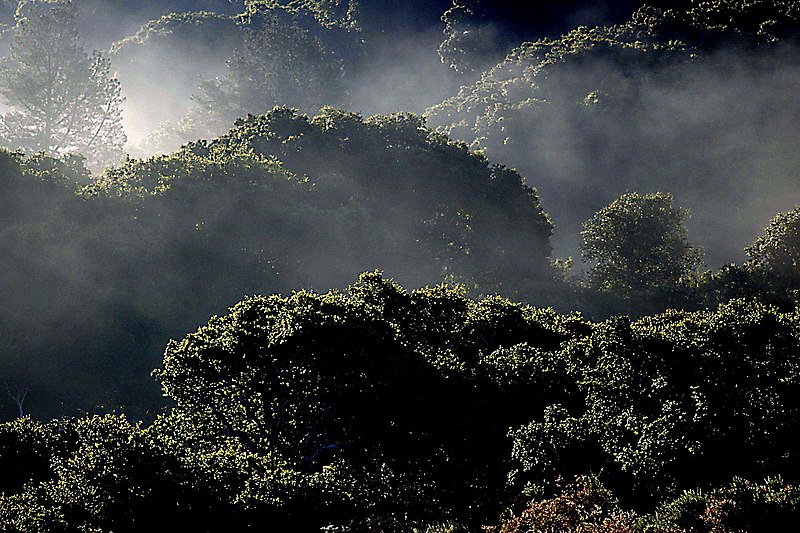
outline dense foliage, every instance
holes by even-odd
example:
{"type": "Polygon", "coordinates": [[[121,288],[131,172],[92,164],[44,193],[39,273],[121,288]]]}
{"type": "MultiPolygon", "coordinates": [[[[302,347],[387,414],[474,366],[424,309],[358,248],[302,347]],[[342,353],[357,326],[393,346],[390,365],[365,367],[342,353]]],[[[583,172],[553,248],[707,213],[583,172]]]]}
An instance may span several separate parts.
{"type": "MultiPolygon", "coordinates": [[[[625,20],[643,3],[637,0],[620,0],[600,3],[589,0],[562,0],[558,2],[495,2],[488,0],[454,0],[442,16],[445,38],[437,49],[441,59],[456,71],[466,75],[481,72],[497,63],[506,52],[522,42],[541,37],[554,37],[576,26],[606,24],[625,20]]],[[[675,7],[689,2],[680,0],[649,0],[646,4],[656,7],[675,7]]]]}
{"type": "Polygon", "coordinates": [[[90,177],[77,156],[60,160],[3,153],[2,281],[7,299],[0,320],[4,338],[2,364],[6,416],[32,412],[43,416],[126,405],[130,415],[139,416],[160,403],[146,377],[166,341],[247,294],[343,286],[356,272],[380,266],[409,287],[449,280],[464,284],[472,294],[500,293],[564,310],[580,309],[600,318],[624,312],[636,315],[674,308],[699,309],[742,296],[792,308],[798,286],[792,275],[778,275],[778,258],[797,253],[783,214],[750,249],[755,260],[709,272],[697,271],[698,251],[686,239],[682,210],[673,206],[668,195],[628,195],[616,201],[587,223],[587,261],[596,266],[587,279],[549,265],[551,222],[540,206],[536,192],[522,184],[519,175],[427,129],[419,117],[407,115],[366,118],[330,109],[313,118],[279,107],[266,115],[245,119],[227,135],[215,141],[192,143],[174,154],[124,162],[87,186],[90,177]],[[597,223],[610,215],[615,224],[597,223]]]}
{"type": "Polygon", "coordinates": [[[800,414],[800,316],[761,304],[736,301],[702,313],[671,312],[637,321],[614,319],[599,323],[513,303],[498,296],[470,301],[459,288],[443,286],[407,291],[376,273],[368,273],[346,291],[249,298],[180,341],[170,342],[156,376],[175,406],[149,427],[134,426],[117,416],[68,419],[38,425],[26,418],[0,427],[4,481],[0,503],[0,520],[10,530],[139,530],[156,517],[154,509],[173,509],[168,520],[186,520],[212,532],[267,523],[303,530],[398,531],[456,520],[471,530],[495,522],[506,505],[513,514],[496,531],[559,530],[618,530],[710,531],[748,529],[797,517],[799,459],[796,448],[800,414]],[[561,483],[578,476],[575,486],[561,483]]]}
{"type": "MultiPolygon", "coordinates": [[[[283,212],[305,227],[295,235],[289,228],[269,236],[285,241],[280,257],[273,253],[279,272],[303,272],[300,285],[337,285],[352,274],[352,265],[380,266],[415,285],[446,275],[483,286],[486,291],[502,286],[503,279],[535,284],[548,276],[550,222],[540,207],[536,191],[522,184],[519,174],[468,151],[465,147],[429,130],[418,116],[405,114],[364,119],[355,114],[329,109],[312,118],[286,108],[278,108],[265,115],[241,120],[230,133],[214,141],[193,143],[171,156],[131,162],[111,170],[87,190],[87,194],[125,198],[144,196],[162,197],[179,211],[191,206],[182,199],[170,200],[181,181],[180,174],[197,170],[183,161],[227,162],[245,159],[288,173],[290,180],[306,185],[305,198],[295,200],[277,193],[279,200],[262,205],[283,212]],[[328,257],[324,272],[315,263],[328,257]]],[[[196,191],[196,200],[204,204],[199,213],[226,212],[226,204],[237,210],[237,223],[250,230],[230,235],[247,238],[264,225],[246,223],[234,197],[212,200],[208,190],[196,191]]],[[[253,183],[235,169],[229,178],[244,186],[253,183]]]]}
{"type": "Polygon", "coordinates": [[[3,228],[0,239],[5,305],[2,311],[2,380],[29,383],[28,407],[41,414],[104,405],[128,404],[139,409],[158,402],[145,377],[166,341],[247,294],[290,291],[296,287],[341,287],[359,271],[381,266],[413,287],[452,278],[490,290],[529,290],[548,281],[549,221],[540,208],[536,192],[522,185],[519,176],[426,129],[418,116],[404,115],[368,119],[330,109],[313,119],[281,107],[262,117],[250,117],[219,141],[193,144],[171,155],[127,161],[76,193],[76,187],[90,179],[77,158],[61,161],[3,153],[3,228]],[[119,344],[122,331],[128,340],[119,344]]]}
{"type": "Polygon", "coordinates": [[[244,531],[248,530],[451,533],[556,531],[669,533],[777,530],[800,519],[800,173],[796,138],[800,3],[792,0],[659,0],[615,25],[636,0],[622,0],[588,12],[589,0],[524,5],[476,0],[389,2],[374,0],[144,0],[25,0],[0,2],[0,128],[0,397],[0,531],[244,531]],[[405,111],[368,117],[346,109],[421,109],[463,88],[423,116],[405,111]],[[136,143],[123,160],[123,114],[136,143]],[[86,53],[83,43],[104,47],[116,40],[109,52],[86,53]],[[532,38],[484,73],[522,37],[532,38]],[[588,18],[602,25],[561,31],[588,18]],[[584,262],[550,257],[578,251],[584,262]]]}

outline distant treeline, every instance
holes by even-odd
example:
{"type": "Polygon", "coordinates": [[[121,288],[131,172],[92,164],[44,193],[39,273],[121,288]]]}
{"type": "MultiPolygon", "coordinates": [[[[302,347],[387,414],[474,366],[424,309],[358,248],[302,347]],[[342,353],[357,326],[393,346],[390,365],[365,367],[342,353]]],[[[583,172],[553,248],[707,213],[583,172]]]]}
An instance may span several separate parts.
{"type": "MultiPolygon", "coordinates": [[[[716,266],[743,259],[742,249],[776,212],[789,210],[800,203],[800,152],[797,148],[796,124],[800,121],[800,105],[795,88],[799,82],[800,4],[796,1],[754,0],[745,2],[717,0],[672,3],[673,10],[644,6],[622,24],[577,27],[557,38],[535,39],[517,46],[504,60],[479,74],[479,79],[425,113],[430,125],[519,171],[539,191],[556,227],[553,244],[559,255],[576,255],[580,224],[607,203],[626,192],[670,191],[681,205],[692,209],[690,231],[708,251],[709,264],[716,266]]],[[[475,59],[480,43],[479,33],[455,33],[444,52],[455,65],[475,59]]]]}

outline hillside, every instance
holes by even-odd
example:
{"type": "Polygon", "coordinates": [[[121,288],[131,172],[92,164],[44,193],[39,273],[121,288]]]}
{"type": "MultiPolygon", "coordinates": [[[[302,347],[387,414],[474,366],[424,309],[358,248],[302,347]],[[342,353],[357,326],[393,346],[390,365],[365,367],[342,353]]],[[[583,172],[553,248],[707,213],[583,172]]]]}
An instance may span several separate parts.
{"type": "Polygon", "coordinates": [[[453,279],[483,290],[528,290],[549,280],[549,221],[540,208],[535,191],[522,185],[518,175],[425,128],[418,116],[402,115],[367,119],[330,109],[312,118],[281,107],[264,116],[245,119],[226,136],[214,141],[192,144],[171,155],[128,161],[76,192],[76,182],[89,180],[81,164],[3,154],[7,170],[4,186],[8,203],[2,240],[4,285],[14,287],[4,305],[4,374],[31,384],[28,409],[41,415],[74,413],[76,409],[123,405],[135,411],[159,403],[147,376],[167,340],[248,294],[343,286],[358,272],[381,267],[413,287],[453,279]],[[48,359],[60,377],[42,371],[48,359]],[[121,331],[128,340],[118,346],[121,331]]]}
{"type": "Polygon", "coordinates": [[[690,232],[694,241],[706,247],[711,266],[742,259],[742,247],[754,238],[775,212],[791,209],[800,201],[798,152],[795,140],[800,108],[794,89],[798,79],[798,18],[796,2],[693,2],[689,11],[642,8],[625,24],[577,28],[557,38],[524,43],[457,95],[425,112],[430,124],[489,156],[517,169],[537,187],[554,222],[556,255],[576,255],[579,224],[608,202],[627,191],[670,191],[680,205],[691,208],[690,232]]]}
{"type": "Polygon", "coordinates": [[[800,520],[800,53],[800,0],[572,0],[546,2],[330,0],[0,0],[0,532],[89,533],[284,531],[342,533],[751,533],[791,530],[800,520]]]}

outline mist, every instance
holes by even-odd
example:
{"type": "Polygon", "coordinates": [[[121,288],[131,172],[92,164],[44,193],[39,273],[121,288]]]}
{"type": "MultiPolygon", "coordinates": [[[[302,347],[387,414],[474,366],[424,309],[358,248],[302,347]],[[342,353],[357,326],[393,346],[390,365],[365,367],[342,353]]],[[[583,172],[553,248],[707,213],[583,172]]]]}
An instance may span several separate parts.
{"type": "Polygon", "coordinates": [[[136,1],[126,0],[79,0],[81,15],[79,28],[89,49],[108,50],[113,43],[135,34],[145,25],[162,17],[173,13],[188,12],[210,12],[229,16],[239,14],[243,8],[243,0],[140,0],[136,1]]]}
{"type": "MultiPolygon", "coordinates": [[[[130,146],[134,146],[151,133],[163,122],[179,122],[189,111],[192,103],[190,98],[197,92],[200,82],[220,76],[226,71],[226,63],[236,48],[242,45],[242,32],[233,19],[225,16],[210,14],[184,20],[165,17],[157,19],[150,25],[139,28],[131,36],[113,43],[110,52],[114,66],[122,84],[125,101],[123,108],[124,123],[130,146]]],[[[153,155],[139,151],[139,155],[153,155]]]]}
{"type": "Polygon", "coordinates": [[[527,3],[480,0],[0,0],[0,473],[0,531],[231,531],[444,532],[777,530],[800,519],[800,69],[800,0],[571,0],[527,3]]]}
{"type": "MultiPolygon", "coordinates": [[[[674,193],[676,205],[692,209],[688,235],[705,249],[709,268],[746,259],[743,251],[775,214],[800,203],[798,132],[798,48],[790,44],[719,47],[698,53],[680,47],[666,52],[614,45],[547,63],[545,54],[516,40],[550,37],[594,18],[605,25],[621,21],[622,4],[579,2],[524,16],[498,5],[474,16],[467,27],[481,38],[467,42],[470,69],[454,69],[447,60],[445,24],[439,17],[451,4],[414,6],[365,3],[359,23],[308,8],[296,12],[273,8],[244,17],[237,3],[134,3],[87,0],[80,4],[79,30],[85,47],[105,50],[120,84],[127,154],[139,159],[96,173],[42,160],[9,172],[48,177],[60,193],[19,185],[22,204],[9,203],[5,265],[11,309],[2,321],[8,382],[32,383],[27,405],[35,414],[48,415],[126,405],[139,415],[157,411],[162,402],[148,372],[158,364],[164,345],[248,294],[343,288],[361,272],[380,268],[410,288],[447,281],[463,283],[476,294],[500,293],[535,304],[573,311],[583,305],[572,289],[555,283],[547,262],[556,257],[579,256],[581,222],[626,191],[674,193]],[[237,157],[247,152],[275,161],[280,170],[255,169],[293,184],[267,192],[235,188],[237,157]],[[300,110],[297,116],[282,108],[269,115],[264,132],[253,132],[253,118],[238,122],[233,139],[214,142],[247,114],[259,116],[282,104],[300,110]],[[414,118],[363,118],[400,112],[424,113],[431,132],[414,118]],[[478,154],[444,141],[442,134],[467,143],[478,154]],[[508,165],[519,172],[507,174],[494,164],[508,165]],[[210,141],[177,151],[198,138],[210,141]],[[344,112],[327,111],[314,118],[326,104],[344,112]],[[227,185],[211,186],[214,179],[230,179],[227,185]],[[192,8],[211,12],[170,12],[192,8]]],[[[8,417],[15,414],[12,398],[5,398],[8,417]]],[[[546,45],[559,53],[558,38],[546,45]]]]}
{"type": "Polygon", "coordinates": [[[348,89],[351,96],[351,109],[366,116],[404,111],[419,113],[449,96],[462,85],[463,77],[442,63],[435,51],[442,39],[441,28],[431,28],[427,30],[409,30],[398,36],[378,39],[370,43],[367,56],[348,81],[348,89]]]}
{"type": "Polygon", "coordinates": [[[580,224],[613,199],[628,191],[673,193],[678,205],[692,209],[689,227],[691,240],[707,249],[706,262],[711,267],[745,260],[744,250],[777,212],[791,210],[800,200],[798,133],[800,105],[795,89],[800,76],[798,47],[786,44],[760,48],[744,47],[723,48],[697,55],[685,50],[664,54],[604,49],[536,67],[543,57],[519,48],[474,84],[462,88],[458,96],[426,111],[429,123],[518,170],[542,195],[544,208],[554,220],[554,255],[580,257],[580,224]]]}

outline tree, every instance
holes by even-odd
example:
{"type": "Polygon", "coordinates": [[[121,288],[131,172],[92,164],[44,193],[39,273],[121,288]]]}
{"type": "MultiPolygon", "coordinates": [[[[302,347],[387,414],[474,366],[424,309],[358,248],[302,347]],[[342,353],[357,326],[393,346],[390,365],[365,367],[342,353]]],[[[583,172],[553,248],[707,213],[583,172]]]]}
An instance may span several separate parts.
{"type": "Polygon", "coordinates": [[[167,347],[163,369],[155,372],[165,392],[177,403],[166,423],[186,449],[221,458],[238,449],[253,460],[239,462],[242,482],[236,500],[275,506],[275,511],[291,516],[292,509],[300,509],[304,520],[312,518],[314,508],[332,517],[332,510],[351,506],[350,517],[366,520],[395,518],[406,522],[398,527],[354,527],[349,531],[410,531],[408,520],[430,520],[453,516],[479,525],[499,511],[487,494],[498,494],[505,484],[502,459],[508,451],[507,430],[529,419],[529,412],[571,384],[555,351],[569,334],[552,311],[527,308],[496,296],[471,302],[462,288],[443,286],[407,291],[375,272],[364,274],[345,291],[319,295],[300,291],[287,298],[275,296],[247,299],[186,338],[167,347]],[[326,510],[314,503],[313,490],[326,493],[326,510]]]}
{"type": "MultiPolygon", "coordinates": [[[[183,119],[164,121],[134,148],[143,154],[167,153],[197,139],[210,139],[226,133],[237,119],[266,112],[278,105],[294,107],[306,112],[315,112],[324,106],[349,107],[349,97],[344,81],[345,70],[343,56],[360,50],[359,32],[354,27],[354,6],[343,11],[345,5],[338,2],[292,2],[286,5],[274,1],[254,0],[246,2],[246,12],[236,19],[208,14],[173,14],[151,24],[143,38],[152,40],[156,37],[184,40],[194,33],[209,50],[208,37],[209,32],[219,37],[222,32],[230,32],[229,45],[236,45],[225,62],[225,71],[219,76],[201,81],[191,97],[191,105],[183,119]]],[[[146,49],[137,53],[149,58],[153,51],[146,49]]],[[[133,40],[128,40],[126,53],[131,55],[133,40]]],[[[159,90],[148,86],[146,91],[152,95],[159,90]]],[[[170,41],[160,46],[174,47],[170,41]]]]}
{"type": "Polygon", "coordinates": [[[751,270],[767,275],[774,281],[786,288],[800,288],[800,205],[791,211],[777,214],[764,231],[764,235],[756,239],[751,246],[747,247],[746,251],[750,259],[747,265],[751,270]]]}
{"type": "Polygon", "coordinates": [[[441,61],[457,72],[466,75],[473,75],[482,71],[491,66],[498,58],[502,57],[504,40],[500,34],[500,29],[493,22],[485,7],[477,0],[455,0],[452,6],[440,17],[445,24],[444,32],[447,38],[439,45],[438,51],[441,61]]]}
{"type": "Polygon", "coordinates": [[[109,60],[99,52],[87,53],[81,44],[77,28],[77,5],[71,0],[28,0],[22,2],[17,10],[11,51],[0,69],[0,95],[11,110],[0,118],[0,137],[7,147],[30,152],[43,152],[55,156],[78,152],[83,153],[91,167],[97,168],[120,159],[126,138],[122,127],[120,83],[111,74],[109,60]]]}
{"type": "Polygon", "coordinates": [[[190,118],[196,123],[207,124],[210,133],[217,133],[229,127],[237,119],[252,114],[264,113],[277,105],[288,105],[308,112],[317,110],[326,105],[344,106],[349,102],[343,86],[343,61],[306,27],[323,31],[312,15],[303,11],[297,12],[277,6],[252,6],[243,24],[243,46],[235,51],[227,63],[229,71],[223,77],[203,82],[193,99],[198,107],[190,118]]]}
{"type": "Polygon", "coordinates": [[[702,264],[703,250],[692,245],[688,240],[684,222],[688,215],[688,210],[674,207],[671,194],[659,193],[644,195],[629,193],[622,196],[598,212],[588,221],[584,223],[584,230],[581,234],[584,260],[598,262],[589,275],[592,285],[602,290],[616,291],[623,295],[646,292],[675,285],[681,277],[689,275],[702,264]]]}
{"type": "Polygon", "coordinates": [[[13,401],[18,410],[18,417],[21,418],[25,416],[24,409],[24,405],[30,391],[30,384],[25,382],[21,383],[14,383],[6,382],[5,386],[8,397],[13,401]]]}

